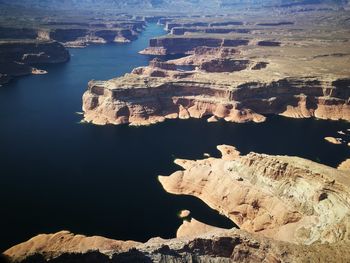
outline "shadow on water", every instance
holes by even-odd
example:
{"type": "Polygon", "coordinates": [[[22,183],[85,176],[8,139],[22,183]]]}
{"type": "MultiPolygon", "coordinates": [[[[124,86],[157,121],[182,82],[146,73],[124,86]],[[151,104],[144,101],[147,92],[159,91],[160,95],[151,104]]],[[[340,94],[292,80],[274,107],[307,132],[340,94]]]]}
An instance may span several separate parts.
{"type": "Polygon", "coordinates": [[[149,38],[163,34],[163,30],[155,25],[150,25],[137,41],[122,45],[91,46],[85,49],[71,49],[72,59],[66,64],[45,66],[49,74],[21,78],[0,89],[0,174],[1,186],[0,251],[40,233],[53,233],[64,229],[88,235],[100,235],[112,238],[144,241],[155,236],[167,238],[173,237],[182,221],[176,214],[183,209],[190,209],[193,217],[204,222],[223,227],[233,227],[232,223],[212,210],[205,204],[194,197],[170,195],[163,190],[157,179],[157,175],[169,175],[180,168],[173,164],[174,158],[199,159],[205,152],[217,157],[216,145],[224,143],[235,145],[243,154],[252,151],[274,154],[296,155],[334,166],[350,155],[348,146],[329,144],[322,139],[326,136],[335,135],[337,131],[350,128],[348,123],[310,120],[295,120],[272,116],[266,123],[256,124],[208,123],[204,120],[174,120],[148,127],[106,126],[101,127],[87,124],[77,124],[82,117],[74,113],[81,111],[81,98],[89,79],[108,79],[131,71],[134,67],[148,64],[150,58],[136,53],[147,46],[149,38]]]}

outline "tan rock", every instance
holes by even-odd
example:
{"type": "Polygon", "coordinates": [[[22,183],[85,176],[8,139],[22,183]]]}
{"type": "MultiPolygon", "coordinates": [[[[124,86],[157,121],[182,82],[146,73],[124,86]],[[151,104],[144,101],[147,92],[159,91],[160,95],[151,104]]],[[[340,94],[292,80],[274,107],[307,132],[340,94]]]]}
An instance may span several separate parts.
{"type": "MultiPolygon", "coordinates": [[[[244,231],[236,229],[226,230],[220,229],[204,228],[205,233],[193,236],[189,230],[190,235],[183,236],[175,239],[166,240],[161,238],[153,238],[144,244],[140,244],[131,250],[123,252],[119,249],[105,251],[98,248],[98,244],[91,244],[91,249],[87,252],[81,254],[65,252],[65,250],[60,251],[60,246],[52,250],[43,243],[41,248],[37,245],[43,238],[56,235],[58,234],[39,235],[26,242],[21,244],[22,250],[11,249],[3,253],[12,262],[20,262],[24,259],[34,260],[28,256],[35,254],[37,260],[43,259],[48,262],[118,262],[119,260],[125,262],[135,262],[135,258],[142,260],[139,262],[159,262],[161,257],[167,262],[189,262],[194,259],[200,262],[240,262],[244,263],[251,262],[291,262],[295,263],[310,262],[347,262],[350,255],[349,248],[350,243],[346,242],[333,244],[317,244],[306,246],[287,243],[265,238],[258,235],[253,235],[244,231]]],[[[193,229],[192,226],[199,225],[195,221],[186,225],[186,229],[193,229]]],[[[62,246],[67,242],[64,239],[61,244],[62,246]]],[[[124,243],[122,240],[117,242],[124,243]]]]}
{"type": "Polygon", "coordinates": [[[32,68],[32,72],[30,72],[34,75],[41,75],[49,73],[45,70],[38,69],[36,68],[32,68]]]}
{"type": "Polygon", "coordinates": [[[228,145],[220,145],[216,148],[221,152],[222,156],[222,159],[227,160],[233,160],[240,156],[240,152],[236,149],[236,147],[228,145]]]}
{"type": "Polygon", "coordinates": [[[216,227],[205,224],[193,218],[190,221],[184,220],[182,225],[181,225],[177,231],[176,236],[177,238],[188,237],[195,237],[204,234],[221,232],[227,230],[220,228],[216,227]]]}
{"type": "Polygon", "coordinates": [[[180,160],[184,171],[178,171],[168,177],[160,176],[159,180],[167,192],[175,194],[193,195],[201,199],[211,207],[229,218],[243,230],[279,240],[297,243],[308,244],[316,242],[338,242],[349,239],[348,230],[350,223],[350,207],[346,201],[350,192],[350,178],[344,173],[338,170],[300,158],[283,156],[272,156],[261,154],[251,153],[245,156],[233,155],[235,156],[225,155],[221,159],[211,158],[195,161],[180,160]],[[341,235],[337,234],[341,227],[341,235]]]}
{"type": "MultiPolygon", "coordinates": [[[[169,116],[184,119],[210,117],[208,121],[223,119],[230,122],[264,122],[266,116],[273,114],[294,118],[312,118],[350,121],[350,108],[348,87],[350,83],[350,59],[348,45],[343,44],[350,37],[347,26],[348,11],[304,12],[292,12],[285,10],[268,15],[249,10],[255,14],[238,14],[245,22],[240,23],[239,28],[229,23],[229,28],[212,24],[213,17],[179,18],[164,22],[166,28],[171,28],[170,34],[150,40],[149,47],[140,53],[163,55],[180,53],[189,55],[179,59],[168,61],[153,60],[149,66],[137,68],[125,76],[107,81],[105,87],[101,87],[95,82],[91,82],[83,97],[84,116],[87,121],[99,124],[122,124],[147,125],[160,122],[169,116]],[[178,70],[179,66],[187,66],[189,70],[178,70]],[[286,17],[294,22],[283,23],[286,17]],[[204,26],[195,26],[200,21],[204,26]],[[252,24],[257,27],[252,31],[252,24]],[[278,21],[270,22],[265,19],[278,21]]],[[[220,17],[220,25],[226,24],[230,17],[220,17]]]]}
{"type": "MultiPolygon", "coordinates": [[[[120,241],[99,237],[87,237],[63,231],[55,234],[42,234],[7,250],[3,253],[12,262],[21,262],[33,255],[49,262],[57,262],[73,260],[77,262],[94,262],[99,259],[105,262],[122,260],[133,262],[136,258],[148,262],[159,262],[160,257],[169,262],[187,262],[194,259],[201,262],[347,262],[350,257],[349,246],[349,190],[350,181],[349,174],[320,164],[296,157],[280,156],[271,156],[262,154],[250,153],[244,156],[237,155],[233,158],[225,160],[221,158],[210,158],[198,161],[176,160],[186,170],[176,172],[169,177],[159,177],[160,181],[167,190],[174,193],[195,195],[205,201],[208,205],[224,214],[238,224],[241,229],[226,230],[204,224],[194,219],[188,222],[184,221],[178,230],[176,239],[153,238],[144,244],[130,241],[120,241]],[[231,180],[238,175],[242,177],[243,181],[231,180]]],[[[229,147],[221,147],[225,154],[229,147]]]]}
{"type": "Polygon", "coordinates": [[[179,118],[182,119],[189,119],[190,117],[190,115],[187,109],[181,105],[179,105],[179,118]]]}
{"type": "MultiPolygon", "coordinates": [[[[309,89],[317,93],[325,91],[330,82],[317,79],[313,82],[307,78],[299,79],[280,79],[272,82],[255,84],[243,83],[237,83],[228,90],[229,76],[221,77],[213,76],[213,80],[204,79],[205,75],[199,74],[185,80],[176,78],[167,71],[160,77],[153,77],[146,75],[129,74],[123,77],[103,83],[97,82],[89,82],[89,90],[83,95],[83,108],[85,120],[96,124],[120,124],[147,125],[161,122],[169,118],[178,118],[182,119],[195,118],[202,118],[208,116],[213,116],[207,121],[215,121],[220,118],[230,122],[236,122],[240,123],[251,121],[259,123],[266,120],[265,114],[273,113],[295,118],[305,118],[314,117],[324,119],[339,119],[350,120],[350,106],[345,98],[346,94],[338,93],[339,98],[325,97],[311,97],[299,94],[305,85],[309,85],[309,89]],[[310,107],[310,100],[315,101],[318,107],[310,107]],[[286,97],[279,94],[292,94],[296,95],[286,97]],[[264,98],[258,97],[260,93],[266,94],[264,98]],[[275,84],[280,87],[278,91],[274,88],[275,84]],[[311,83],[322,83],[313,87],[311,83]],[[258,89],[253,85],[258,85],[258,89]]],[[[332,83],[336,83],[335,79],[332,83]]]]}
{"type": "Polygon", "coordinates": [[[67,231],[62,231],[54,234],[42,234],[35,237],[26,242],[17,245],[7,250],[4,254],[11,258],[15,258],[18,260],[22,260],[36,253],[42,253],[49,258],[54,258],[65,253],[85,253],[96,250],[106,254],[113,252],[125,252],[134,247],[135,247],[141,243],[130,241],[119,241],[97,236],[89,237],[81,235],[75,235],[67,231]]]}
{"type": "Polygon", "coordinates": [[[216,122],[220,121],[219,120],[216,116],[213,116],[209,118],[208,117],[207,122],[211,123],[216,122]]]}
{"type": "MultiPolygon", "coordinates": [[[[196,196],[237,224],[241,229],[226,230],[204,224],[194,219],[188,222],[184,221],[177,232],[177,238],[168,240],[157,238],[153,238],[144,244],[131,241],[120,241],[99,237],[88,237],[64,231],[53,234],[42,234],[9,249],[4,252],[11,262],[20,262],[34,255],[41,257],[49,262],[53,259],[62,260],[73,259],[78,262],[90,262],[102,257],[107,263],[109,259],[118,260],[119,256],[124,260],[135,260],[135,255],[146,261],[159,262],[159,258],[165,258],[169,261],[188,262],[189,258],[204,262],[286,262],[347,262],[350,257],[349,247],[350,243],[350,180],[349,173],[297,157],[279,156],[252,153],[242,156],[233,146],[223,145],[218,147],[222,153],[222,158],[209,158],[197,161],[176,159],[176,163],[185,169],[166,177],[160,175],[159,180],[167,191],[176,194],[184,194],[196,196]]],[[[189,211],[182,211],[185,216],[189,211]]]]}
{"type": "Polygon", "coordinates": [[[333,144],[337,144],[338,145],[342,144],[342,139],[340,138],[329,137],[325,137],[324,139],[329,142],[333,144]]]}
{"type": "Polygon", "coordinates": [[[343,161],[338,167],[339,170],[346,171],[350,172],[350,159],[346,159],[348,160],[343,161]]]}
{"type": "Polygon", "coordinates": [[[179,217],[181,218],[185,218],[189,216],[190,215],[190,211],[188,210],[183,210],[181,211],[180,212],[179,217]]]}

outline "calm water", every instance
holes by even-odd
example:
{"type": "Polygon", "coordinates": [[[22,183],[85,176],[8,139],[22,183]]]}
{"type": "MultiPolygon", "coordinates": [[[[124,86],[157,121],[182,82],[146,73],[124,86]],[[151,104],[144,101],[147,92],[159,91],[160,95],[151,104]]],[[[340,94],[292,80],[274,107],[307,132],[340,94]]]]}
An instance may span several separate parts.
{"type": "MultiPolygon", "coordinates": [[[[201,158],[205,152],[217,156],[216,145],[224,143],[236,145],[243,153],[252,151],[276,154],[296,155],[334,166],[350,156],[349,147],[333,145],[324,141],[323,137],[330,135],[335,136],[337,131],[350,128],[349,123],[308,120],[295,120],[278,117],[273,117],[263,124],[208,123],[204,120],[170,121],[154,126],[137,128],[124,126],[98,126],[77,124],[82,117],[74,113],[81,110],[81,98],[89,79],[106,79],[121,75],[138,66],[147,64],[150,58],[136,53],[147,46],[149,37],[161,35],[165,31],[154,25],[150,25],[137,41],[130,44],[118,45],[91,46],[85,49],[71,50],[72,58],[69,63],[46,67],[50,73],[46,75],[24,77],[0,89],[0,209],[0,251],[40,233],[49,233],[64,230],[90,235],[101,235],[112,238],[137,240],[144,241],[154,236],[173,237],[181,221],[176,214],[182,209],[190,209],[194,217],[207,223],[230,228],[231,223],[210,209],[201,201],[191,197],[170,195],[164,192],[157,179],[158,174],[167,175],[179,168],[173,164],[174,158],[201,158]]],[[[350,139],[347,134],[343,139],[350,139]]]]}

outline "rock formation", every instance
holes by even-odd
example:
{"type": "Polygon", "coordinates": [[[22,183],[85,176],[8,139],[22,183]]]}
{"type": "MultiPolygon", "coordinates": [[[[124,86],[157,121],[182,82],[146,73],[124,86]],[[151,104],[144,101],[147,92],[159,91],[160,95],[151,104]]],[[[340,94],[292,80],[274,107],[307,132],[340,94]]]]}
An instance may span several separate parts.
{"type": "Polygon", "coordinates": [[[222,154],[222,158],[208,158],[201,160],[175,160],[184,169],[169,176],[160,176],[160,181],[166,190],[175,194],[188,194],[196,196],[235,222],[241,228],[228,230],[209,226],[194,219],[184,222],[177,232],[177,238],[166,240],[156,237],[143,244],[130,241],[117,241],[100,237],[87,237],[63,231],[55,234],[45,234],[37,236],[4,252],[4,256],[11,262],[184,262],[194,261],[199,262],[345,262],[350,258],[349,246],[350,242],[350,207],[349,202],[350,184],[349,173],[325,166],[302,158],[251,153],[243,156],[232,146],[223,145],[218,147],[222,154]]]}
{"type": "MultiPolygon", "coordinates": [[[[296,118],[315,117],[323,119],[337,119],[350,120],[349,90],[347,87],[337,86],[338,81],[324,81],[307,78],[286,78],[268,83],[250,82],[233,85],[219,79],[214,83],[199,76],[206,76],[202,73],[186,73],[175,71],[164,70],[157,68],[143,68],[121,78],[105,82],[90,81],[88,90],[83,96],[83,108],[85,120],[97,124],[121,124],[128,123],[134,125],[151,124],[173,118],[198,118],[214,116],[219,119],[235,122],[242,122],[251,121],[260,122],[265,120],[264,115],[277,114],[296,118]]],[[[348,83],[348,79],[341,81],[348,83]]]]}
{"type": "Polygon", "coordinates": [[[344,161],[338,166],[339,171],[340,170],[341,170],[345,171],[350,172],[350,159],[348,159],[344,161]]]}
{"type": "Polygon", "coordinates": [[[0,41],[0,73],[2,77],[0,79],[0,84],[8,82],[13,77],[32,74],[40,71],[32,67],[33,64],[62,63],[68,61],[70,57],[68,51],[60,43],[53,41],[25,40],[11,40],[7,41],[0,41]]]}
{"type": "MultiPolygon", "coordinates": [[[[339,21],[347,17],[347,13],[328,13],[330,19],[320,24],[319,34],[315,34],[315,20],[320,19],[318,12],[291,16],[291,23],[277,17],[278,22],[268,21],[260,16],[247,17],[245,22],[237,25],[242,28],[259,25],[259,29],[255,29],[246,34],[205,34],[191,33],[179,36],[169,35],[150,40],[150,46],[140,53],[163,55],[180,53],[188,56],[170,61],[152,61],[149,66],[137,68],[120,78],[102,82],[90,82],[88,88],[83,97],[83,108],[85,120],[97,124],[120,124],[145,125],[160,122],[166,119],[177,118],[183,119],[209,117],[208,121],[215,121],[221,119],[234,122],[244,122],[248,121],[261,122],[270,114],[277,114],[294,118],[314,118],[350,121],[350,91],[349,50],[343,41],[348,41],[348,34],[338,33],[345,28],[339,21]],[[334,34],[330,39],[328,32],[333,29],[334,34]],[[294,34],[298,41],[293,38],[294,34]]],[[[166,27],[182,23],[194,29],[199,25],[203,27],[214,18],[177,18],[177,20],[167,20],[166,27]]],[[[222,18],[222,23],[233,20],[229,18],[222,18]]]]}
{"type": "Polygon", "coordinates": [[[181,166],[186,170],[176,172],[168,177],[160,177],[159,179],[166,191],[176,194],[182,194],[193,195],[201,199],[211,207],[228,217],[243,230],[279,240],[300,244],[306,244],[344,241],[349,239],[350,207],[348,200],[348,189],[350,185],[350,180],[347,173],[306,160],[297,157],[275,156],[269,156],[264,154],[250,153],[245,156],[240,156],[236,149],[225,146],[218,148],[224,153],[222,158],[209,158],[197,161],[183,160],[175,160],[177,164],[181,166]]]}
{"type": "Polygon", "coordinates": [[[194,237],[202,235],[207,233],[214,232],[223,231],[223,229],[222,229],[205,224],[193,218],[188,221],[184,220],[182,225],[181,225],[177,231],[176,236],[177,238],[188,237],[194,237]]]}
{"type": "Polygon", "coordinates": [[[192,52],[196,47],[204,46],[209,47],[222,47],[220,46],[229,47],[234,47],[248,45],[249,41],[245,39],[233,38],[235,39],[228,39],[224,37],[226,36],[221,37],[201,36],[189,36],[185,37],[181,36],[173,36],[169,37],[165,37],[150,40],[150,46],[144,50],[140,52],[141,54],[156,55],[179,54],[188,54],[192,52]]]}
{"type": "Polygon", "coordinates": [[[181,218],[185,218],[189,217],[190,213],[190,211],[188,210],[182,210],[181,212],[180,210],[179,217],[181,218]]]}
{"type": "Polygon", "coordinates": [[[63,22],[59,21],[43,22],[39,23],[34,28],[12,27],[6,26],[0,27],[0,39],[36,39],[58,41],[68,47],[83,47],[89,44],[100,44],[118,42],[129,42],[136,39],[139,32],[143,30],[146,25],[145,21],[139,20],[132,20],[123,21],[114,20],[97,23],[89,22],[71,22],[67,21],[63,22]]]}
{"type": "Polygon", "coordinates": [[[14,77],[31,74],[42,74],[46,72],[32,67],[33,64],[55,63],[66,62],[69,58],[69,52],[63,47],[84,47],[90,44],[100,44],[118,42],[129,42],[136,39],[137,35],[144,29],[146,23],[142,17],[138,20],[130,16],[121,15],[96,19],[93,15],[72,18],[65,13],[49,18],[51,16],[45,12],[34,19],[30,16],[21,16],[21,21],[13,20],[11,15],[0,10],[1,15],[0,22],[0,85],[8,82],[14,77]]]}
{"type": "Polygon", "coordinates": [[[342,144],[342,139],[340,138],[328,137],[323,138],[330,143],[339,145],[342,144]]]}
{"type": "Polygon", "coordinates": [[[49,252],[48,256],[54,258],[66,253],[87,253],[96,250],[108,254],[108,252],[113,251],[125,252],[141,243],[130,241],[118,241],[96,236],[94,237],[88,237],[81,235],[75,235],[67,231],[62,231],[54,234],[41,234],[22,244],[20,244],[6,251],[5,254],[11,256],[16,255],[18,260],[22,260],[35,253],[42,254],[49,252]]]}

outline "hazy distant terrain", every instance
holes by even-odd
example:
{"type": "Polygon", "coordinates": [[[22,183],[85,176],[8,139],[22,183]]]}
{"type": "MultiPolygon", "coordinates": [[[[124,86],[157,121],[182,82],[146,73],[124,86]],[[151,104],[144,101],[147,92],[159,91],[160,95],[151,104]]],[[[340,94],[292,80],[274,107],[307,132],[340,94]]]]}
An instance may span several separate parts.
{"type": "Polygon", "coordinates": [[[116,8],[120,9],[129,8],[163,8],[180,7],[207,8],[225,8],[241,6],[255,7],[266,6],[279,6],[284,5],[284,6],[300,4],[317,4],[322,3],[342,5],[348,4],[348,0],[265,0],[267,1],[259,0],[122,0],[124,1],[116,0],[0,0],[0,4],[16,5],[34,8],[57,9],[88,8],[100,9],[105,8],[111,9],[116,8]]]}

